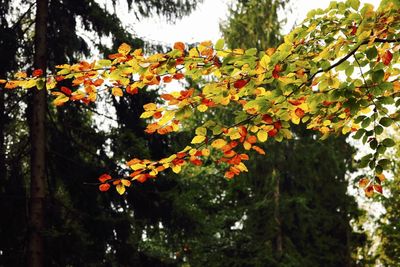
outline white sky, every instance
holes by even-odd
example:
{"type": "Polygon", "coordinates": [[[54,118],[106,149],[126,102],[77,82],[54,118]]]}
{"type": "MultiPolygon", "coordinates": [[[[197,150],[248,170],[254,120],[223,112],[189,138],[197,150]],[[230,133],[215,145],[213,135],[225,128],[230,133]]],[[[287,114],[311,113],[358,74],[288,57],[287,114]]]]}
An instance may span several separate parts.
{"type": "MultiPolygon", "coordinates": [[[[139,22],[134,22],[126,25],[135,31],[138,36],[148,40],[152,40],[163,44],[172,45],[175,41],[180,41],[188,43],[200,42],[206,40],[217,41],[221,36],[219,29],[219,23],[227,19],[228,11],[228,5],[235,1],[225,0],[204,0],[192,14],[178,21],[174,24],[170,23],[164,18],[151,18],[142,20],[139,22]]],[[[284,33],[288,33],[295,23],[300,23],[305,18],[308,11],[318,8],[327,8],[331,0],[292,0],[291,7],[292,12],[286,10],[281,12],[281,17],[287,19],[287,23],[284,27],[284,33]]],[[[366,3],[370,3],[378,7],[380,0],[361,0],[361,4],[366,3]]],[[[122,17],[131,16],[127,13],[126,8],[118,11],[122,17]]]]}

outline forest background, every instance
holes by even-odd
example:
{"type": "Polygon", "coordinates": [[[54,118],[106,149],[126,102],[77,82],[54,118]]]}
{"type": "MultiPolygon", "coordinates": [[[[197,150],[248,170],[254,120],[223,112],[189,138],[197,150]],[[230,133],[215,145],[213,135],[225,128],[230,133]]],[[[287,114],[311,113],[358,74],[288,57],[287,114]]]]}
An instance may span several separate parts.
{"type": "MultiPolygon", "coordinates": [[[[381,215],[370,218],[370,205],[359,205],[355,197],[364,204],[368,201],[357,192],[349,196],[348,191],[354,187],[353,163],[354,149],[343,138],[329,139],[323,145],[301,127],[295,129],[299,138],[277,144],[267,142],[265,146],[268,156],[257,156],[249,165],[249,173],[230,180],[225,180],[223,170],[210,161],[204,168],[187,168],[180,176],[169,173],[142,184],[138,182],[123,198],[113,192],[99,193],[93,182],[101,170],[116,169],[115,162],[131,157],[159,158],[181,147],[190,140],[194,122],[202,118],[193,118],[193,124],[188,123],[184,131],[169,138],[144,135],[144,122],[139,119],[143,104],[157,100],[160,92],[169,88],[153,88],[125,98],[104,97],[96,107],[78,104],[55,108],[49,104],[46,110],[46,178],[41,246],[32,247],[32,220],[29,208],[31,204],[30,155],[32,140],[30,136],[33,97],[25,92],[6,91],[2,88],[0,92],[0,205],[2,212],[0,223],[0,266],[32,266],[32,250],[41,253],[39,263],[44,266],[200,266],[207,264],[213,266],[374,266],[378,265],[395,266],[399,264],[398,207],[396,178],[389,183],[392,194],[373,200],[382,202],[381,215]]],[[[175,41],[195,42],[216,37],[191,36],[184,30],[159,27],[162,31],[147,35],[151,28],[148,23],[157,16],[171,24],[187,25],[190,32],[210,34],[209,25],[200,23],[198,29],[184,17],[203,8],[202,21],[212,21],[226,14],[220,29],[228,46],[263,49],[276,46],[281,42],[285,17],[296,11],[295,4],[288,1],[262,0],[240,0],[229,4],[231,8],[226,12],[217,8],[211,12],[210,1],[125,1],[101,3],[94,1],[65,1],[49,0],[47,12],[47,65],[51,70],[55,65],[108,54],[124,42],[153,51],[164,51],[175,41]],[[162,32],[167,33],[168,39],[158,39],[162,32]]],[[[35,20],[39,1],[10,1],[0,0],[0,50],[3,57],[0,66],[0,77],[6,77],[17,70],[33,67],[26,62],[34,62],[35,20]]],[[[220,121],[229,120],[229,113],[215,114],[220,121]]]]}

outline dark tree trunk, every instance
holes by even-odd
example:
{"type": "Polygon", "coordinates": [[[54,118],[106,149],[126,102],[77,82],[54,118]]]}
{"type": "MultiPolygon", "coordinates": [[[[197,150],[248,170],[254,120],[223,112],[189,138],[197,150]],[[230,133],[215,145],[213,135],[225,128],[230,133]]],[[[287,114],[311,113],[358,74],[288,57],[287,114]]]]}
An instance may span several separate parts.
{"type": "MultiPolygon", "coordinates": [[[[33,93],[31,105],[30,129],[31,147],[31,173],[30,196],[30,206],[29,225],[30,227],[28,253],[28,265],[34,267],[43,266],[44,250],[43,246],[44,214],[45,210],[46,178],[46,140],[45,129],[46,107],[46,88],[39,90],[35,89],[33,93]]],[[[45,73],[46,67],[46,34],[47,24],[48,0],[37,0],[36,5],[35,38],[34,69],[42,69],[45,73]]]]}
{"type": "MultiPolygon", "coordinates": [[[[6,164],[5,145],[5,127],[6,123],[5,104],[4,99],[5,97],[4,92],[5,91],[0,88],[0,180],[4,182],[5,184],[5,180],[7,176],[6,169],[6,164]]],[[[5,77],[4,73],[0,73],[1,77],[5,77]]]]}
{"type": "Polygon", "coordinates": [[[275,243],[276,256],[278,260],[280,260],[283,253],[282,234],[281,216],[280,213],[280,173],[274,167],[272,174],[274,181],[274,217],[276,230],[275,243]]]}

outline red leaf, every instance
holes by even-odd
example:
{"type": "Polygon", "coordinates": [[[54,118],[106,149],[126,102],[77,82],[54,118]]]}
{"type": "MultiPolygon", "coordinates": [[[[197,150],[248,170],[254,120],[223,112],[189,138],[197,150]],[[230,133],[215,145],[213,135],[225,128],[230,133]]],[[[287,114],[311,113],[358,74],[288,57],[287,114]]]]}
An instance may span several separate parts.
{"type": "Polygon", "coordinates": [[[268,131],[268,135],[269,137],[273,137],[277,135],[278,131],[278,130],[274,128],[275,129],[271,129],[273,130],[268,131]]]}
{"type": "Polygon", "coordinates": [[[68,87],[62,86],[61,89],[62,92],[67,95],[70,96],[72,92],[68,87]]]}
{"type": "Polygon", "coordinates": [[[271,116],[267,114],[265,114],[262,116],[262,120],[267,124],[272,124],[273,121],[271,116]]]}
{"type": "Polygon", "coordinates": [[[127,85],[126,92],[133,95],[138,93],[138,88],[136,87],[134,87],[130,85],[128,87],[127,85]]]}
{"type": "Polygon", "coordinates": [[[381,194],[383,194],[382,186],[377,184],[374,184],[373,187],[375,191],[381,194]]]}
{"type": "Polygon", "coordinates": [[[173,75],[173,78],[178,80],[184,78],[184,74],[180,73],[177,73],[173,75]]]}
{"type": "Polygon", "coordinates": [[[43,70],[39,69],[35,69],[32,74],[33,77],[38,77],[43,75],[43,70]]]}
{"type": "Polygon", "coordinates": [[[245,86],[248,82],[248,81],[241,79],[242,80],[238,80],[234,82],[234,87],[238,89],[239,89],[245,86]]]}
{"type": "Polygon", "coordinates": [[[382,57],[382,60],[383,64],[387,66],[388,65],[389,65],[393,57],[393,54],[388,50],[382,55],[381,59],[382,57]]]}
{"type": "Polygon", "coordinates": [[[278,130],[280,130],[282,127],[282,125],[280,121],[276,121],[275,123],[274,121],[274,128],[278,130]]]}

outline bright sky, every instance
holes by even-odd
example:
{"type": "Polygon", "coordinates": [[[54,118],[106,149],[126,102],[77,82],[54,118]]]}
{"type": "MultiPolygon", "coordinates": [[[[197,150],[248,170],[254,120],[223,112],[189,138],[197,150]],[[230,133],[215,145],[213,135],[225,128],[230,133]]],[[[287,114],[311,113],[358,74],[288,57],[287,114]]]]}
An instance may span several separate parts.
{"type": "MultiPolygon", "coordinates": [[[[164,44],[171,45],[177,41],[182,41],[188,43],[192,43],[207,40],[215,41],[222,37],[219,31],[219,23],[227,19],[228,11],[228,5],[235,1],[225,0],[204,0],[192,14],[178,21],[174,24],[168,23],[165,18],[151,18],[125,25],[132,28],[136,33],[140,37],[158,42],[164,44]]],[[[295,23],[300,23],[305,18],[308,11],[318,8],[327,8],[331,0],[292,0],[291,7],[292,12],[286,10],[281,12],[281,17],[287,19],[287,23],[284,27],[284,33],[288,33],[295,23]]],[[[370,3],[378,8],[380,0],[361,0],[361,4],[370,3]]],[[[122,9],[121,16],[130,16],[127,14],[122,14],[128,9],[122,9]]]]}

